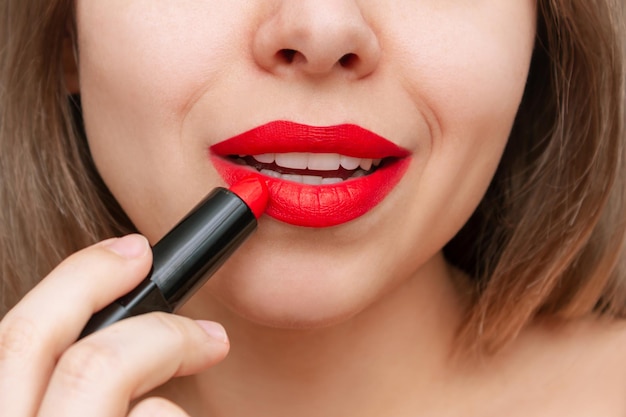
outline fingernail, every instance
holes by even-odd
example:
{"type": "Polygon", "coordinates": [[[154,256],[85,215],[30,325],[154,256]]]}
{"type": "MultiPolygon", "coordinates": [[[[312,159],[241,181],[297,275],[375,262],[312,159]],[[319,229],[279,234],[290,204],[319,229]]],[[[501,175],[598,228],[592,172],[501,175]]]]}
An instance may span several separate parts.
{"type": "Polygon", "coordinates": [[[202,321],[198,320],[197,323],[210,337],[219,341],[223,343],[228,343],[228,337],[225,330],[222,325],[218,323],[209,321],[202,321]]]}
{"type": "Polygon", "coordinates": [[[146,238],[137,234],[131,234],[118,238],[106,243],[105,247],[117,254],[123,257],[130,259],[137,258],[145,254],[149,246],[146,238]]]}

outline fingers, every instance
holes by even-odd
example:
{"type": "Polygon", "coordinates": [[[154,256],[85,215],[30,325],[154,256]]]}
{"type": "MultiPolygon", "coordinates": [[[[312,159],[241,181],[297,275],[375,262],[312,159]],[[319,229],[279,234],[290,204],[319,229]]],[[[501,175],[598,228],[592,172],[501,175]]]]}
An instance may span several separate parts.
{"type": "MultiPolygon", "coordinates": [[[[100,332],[95,333],[69,348],[62,356],[54,372],[42,403],[39,416],[46,417],[62,415],[66,417],[81,417],[87,415],[94,417],[123,415],[130,401],[162,384],[173,377],[196,373],[209,367],[224,358],[228,351],[229,345],[223,328],[218,324],[207,322],[195,322],[189,319],[164,313],[153,313],[119,322],[100,332]]],[[[132,413],[145,413],[140,407],[132,413]]],[[[155,406],[148,402],[144,407],[155,406]]]]}
{"type": "Polygon", "coordinates": [[[13,308],[0,323],[0,333],[6,325],[13,329],[14,320],[22,324],[29,323],[36,337],[47,337],[52,345],[45,348],[55,347],[58,353],[75,341],[85,323],[92,314],[123,294],[129,291],[143,279],[149,271],[151,259],[151,253],[148,243],[144,237],[137,235],[130,235],[125,237],[105,241],[73,254],[61,263],[13,308]],[[52,338],[51,328],[56,330],[52,338]]]}
{"type": "Polygon", "coordinates": [[[128,417],[189,417],[188,414],[175,404],[165,399],[156,397],[157,398],[149,398],[140,402],[137,406],[134,407],[128,417]]]}
{"type": "MultiPolygon", "coordinates": [[[[174,377],[199,372],[220,360],[227,354],[229,345],[222,326],[208,322],[195,322],[189,319],[161,313],[144,315],[119,322],[78,342],[74,343],[84,325],[93,313],[134,288],[148,273],[151,262],[151,252],[145,238],[135,235],[103,242],[72,255],[53,271],[0,321],[0,402],[3,414],[19,416],[109,416],[126,415],[129,402],[174,377]]],[[[153,409],[169,416],[186,415],[172,404],[151,400],[139,405],[132,411],[133,415],[146,415],[153,409]]]]}
{"type": "Polygon", "coordinates": [[[0,321],[0,399],[3,415],[32,416],[37,408],[57,359],[65,349],[73,343],[91,314],[130,290],[148,273],[151,262],[151,252],[145,238],[135,235],[104,241],[70,256],[53,271],[0,321]]]}

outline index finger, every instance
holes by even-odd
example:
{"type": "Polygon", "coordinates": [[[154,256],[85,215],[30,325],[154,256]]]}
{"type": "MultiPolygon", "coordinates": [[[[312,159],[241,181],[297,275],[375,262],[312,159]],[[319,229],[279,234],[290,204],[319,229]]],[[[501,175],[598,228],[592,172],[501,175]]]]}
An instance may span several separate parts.
{"type": "Polygon", "coordinates": [[[131,235],[123,238],[107,240],[80,251],[67,258],[17,304],[0,322],[0,403],[6,415],[32,415],[37,408],[57,359],[76,339],[85,323],[93,313],[132,288],[149,272],[151,253],[146,239],[137,235],[131,235]]]}

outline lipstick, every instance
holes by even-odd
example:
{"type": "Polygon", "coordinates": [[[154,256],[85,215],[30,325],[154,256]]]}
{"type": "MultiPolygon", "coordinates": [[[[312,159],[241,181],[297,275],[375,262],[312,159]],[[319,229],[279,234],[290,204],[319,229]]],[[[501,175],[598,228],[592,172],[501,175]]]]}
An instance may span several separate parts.
{"type": "Polygon", "coordinates": [[[122,319],[154,311],[173,313],[206,282],[256,228],[258,219],[264,212],[268,202],[269,194],[265,182],[255,177],[249,177],[232,185],[229,189],[219,187],[213,190],[153,247],[153,266],[147,277],[133,290],[93,315],[81,333],[79,339],[122,319]]]}
{"type": "Polygon", "coordinates": [[[265,214],[290,225],[319,228],[340,225],[358,218],[372,210],[385,199],[403,177],[412,161],[411,152],[375,133],[357,125],[347,124],[328,126],[313,126],[282,120],[275,120],[217,143],[209,148],[208,157],[217,171],[229,185],[252,175],[261,178],[266,183],[270,193],[270,201],[265,214]],[[277,167],[277,163],[257,163],[260,156],[276,155],[289,153],[314,154],[334,154],[337,162],[341,156],[368,159],[371,166],[372,160],[379,160],[379,165],[370,169],[361,170],[360,174],[345,178],[345,170],[337,165],[324,171],[308,166],[298,170],[291,167],[277,167]],[[338,182],[316,185],[268,175],[266,169],[282,171],[286,174],[303,174],[307,176],[338,177],[344,171],[344,179],[338,182]]]}

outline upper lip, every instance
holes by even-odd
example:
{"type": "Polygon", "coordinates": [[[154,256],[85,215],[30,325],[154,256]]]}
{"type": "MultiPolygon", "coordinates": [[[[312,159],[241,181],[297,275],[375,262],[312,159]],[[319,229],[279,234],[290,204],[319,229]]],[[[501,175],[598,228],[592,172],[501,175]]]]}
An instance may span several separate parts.
{"type": "Polygon", "coordinates": [[[270,201],[266,211],[269,216],[289,224],[308,227],[326,227],[338,225],[358,218],[377,206],[399,182],[406,171],[411,160],[409,151],[366,129],[352,124],[319,127],[278,120],[260,126],[214,145],[210,149],[210,157],[217,171],[228,184],[232,184],[252,175],[262,176],[270,192],[270,201]]]}
{"type": "Polygon", "coordinates": [[[345,124],[330,126],[313,126],[287,121],[273,121],[213,145],[210,150],[219,156],[238,155],[256,155],[268,153],[304,152],[317,153],[333,153],[360,158],[382,159],[390,157],[401,158],[409,155],[409,151],[374,133],[357,125],[351,124],[345,124]]]}

